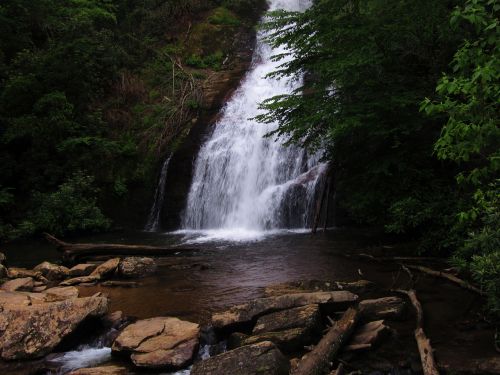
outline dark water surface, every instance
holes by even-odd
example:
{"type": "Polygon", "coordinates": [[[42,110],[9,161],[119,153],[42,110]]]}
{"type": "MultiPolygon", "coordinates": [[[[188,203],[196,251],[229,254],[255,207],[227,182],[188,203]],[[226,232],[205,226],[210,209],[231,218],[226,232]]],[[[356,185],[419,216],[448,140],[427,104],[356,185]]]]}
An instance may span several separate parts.
{"type": "MultiPolygon", "coordinates": [[[[375,248],[384,248],[386,253],[397,255],[405,251],[405,247],[382,246],[382,241],[365,231],[336,229],[314,235],[307,233],[285,233],[270,235],[255,241],[230,242],[221,240],[202,242],[195,237],[178,234],[117,233],[67,240],[74,242],[110,242],[135,244],[173,245],[187,243],[197,251],[159,259],[158,272],[153,276],[139,280],[139,287],[133,288],[92,286],[79,288],[83,297],[100,291],[110,296],[110,311],[121,310],[127,315],[142,318],[157,316],[174,316],[204,324],[208,323],[212,312],[262,296],[264,287],[274,283],[308,279],[347,281],[366,279],[386,288],[404,287],[408,280],[408,276],[400,272],[398,264],[389,262],[375,262],[346,257],[350,253],[369,252],[375,248]]],[[[477,317],[477,307],[482,303],[478,296],[463,290],[445,281],[416,274],[416,289],[426,315],[426,328],[440,359],[456,365],[494,355],[491,330],[473,322],[477,317]]],[[[43,260],[60,261],[60,254],[51,246],[42,241],[13,243],[4,247],[10,266],[32,267],[43,260]]],[[[409,353],[416,353],[413,337],[413,319],[410,319],[400,332],[408,346],[409,353]]]]}

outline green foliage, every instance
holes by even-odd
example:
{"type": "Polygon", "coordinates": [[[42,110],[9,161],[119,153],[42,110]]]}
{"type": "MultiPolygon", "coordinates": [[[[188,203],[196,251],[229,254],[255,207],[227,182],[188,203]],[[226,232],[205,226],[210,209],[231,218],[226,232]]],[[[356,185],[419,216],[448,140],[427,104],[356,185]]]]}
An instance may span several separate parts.
{"type": "Polygon", "coordinates": [[[81,173],[75,173],[72,177],[58,187],[58,191],[51,193],[46,193],[34,192],[34,203],[35,207],[29,219],[23,222],[20,227],[21,231],[29,234],[40,232],[47,232],[61,235],[86,231],[100,231],[109,229],[111,223],[102,213],[98,207],[96,198],[98,191],[94,186],[94,178],[81,173]]]}
{"type": "Polygon", "coordinates": [[[221,51],[216,51],[216,52],[207,56],[203,57],[196,55],[192,55],[186,59],[186,64],[190,66],[195,68],[202,69],[210,68],[215,70],[219,70],[221,68],[224,56],[221,51]]]}
{"type": "MultiPolygon", "coordinates": [[[[437,206],[429,207],[427,203],[436,201],[449,194],[449,174],[437,172],[441,167],[432,159],[433,147],[440,133],[440,121],[431,121],[418,111],[421,98],[433,93],[436,80],[447,65],[458,43],[457,36],[449,26],[449,1],[372,1],[327,0],[316,2],[306,13],[274,12],[265,27],[269,34],[268,40],[274,45],[288,47],[288,51],[274,58],[283,62],[273,76],[282,77],[306,73],[303,85],[292,94],[271,98],[261,105],[267,111],[257,119],[265,123],[277,122],[280,126],[270,136],[284,137],[292,143],[299,143],[311,149],[326,148],[325,158],[331,161],[336,175],[336,188],[342,198],[340,202],[357,221],[385,225],[394,232],[413,234],[432,229],[437,206]]],[[[446,210],[438,215],[450,214],[446,210]]]]}
{"type": "Polygon", "coordinates": [[[500,166],[500,129],[499,125],[500,75],[500,26],[498,15],[500,4],[492,0],[470,0],[452,13],[451,23],[456,28],[463,27],[469,30],[467,38],[455,54],[451,64],[452,72],[443,76],[437,85],[438,101],[425,100],[422,104],[422,109],[430,115],[446,117],[447,121],[435,146],[437,158],[457,163],[457,186],[460,190],[461,208],[457,210],[454,231],[461,237],[457,242],[458,250],[453,257],[455,264],[465,271],[469,271],[474,279],[488,292],[490,304],[494,312],[500,316],[500,223],[500,182],[498,178],[500,166]]]}
{"type": "Polygon", "coordinates": [[[208,19],[209,22],[216,25],[237,26],[241,24],[241,21],[228,9],[224,7],[220,7],[215,9],[208,19]]]}

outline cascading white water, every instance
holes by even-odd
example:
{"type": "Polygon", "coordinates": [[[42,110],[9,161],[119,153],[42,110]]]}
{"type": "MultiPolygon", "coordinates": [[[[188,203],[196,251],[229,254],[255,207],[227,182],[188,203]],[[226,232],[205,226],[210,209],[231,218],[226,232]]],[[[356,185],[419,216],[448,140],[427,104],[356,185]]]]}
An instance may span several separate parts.
{"type": "MultiPolygon", "coordinates": [[[[213,132],[201,149],[195,163],[193,180],[189,193],[183,220],[183,228],[189,230],[209,229],[262,231],[283,228],[304,228],[311,224],[310,212],[317,185],[325,166],[318,162],[318,157],[309,155],[301,148],[293,146],[285,147],[283,141],[265,137],[265,135],[276,128],[277,124],[261,124],[251,119],[260,113],[258,106],[263,100],[277,95],[290,93],[301,85],[301,76],[290,79],[277,79],[265,78],[268,74],[276,70],[282,62],[272,61],[272,56],[286,51],[273,48],[263,42],[264,35],[259,33],[252,66],[239,88],[224,108],[221,118],[214,126],[213,132]]],[[[269,0],[270,10],[283,9],[293,11],[304,11],[310,4],[311,0],[269,0]]]]}
{"type": "Polygon", "coordinates": [[[144,230],[150,232],[154,232],[158,230],[159,226],[159,221],[164,198],[167,176],[168,169],[172,154],[170,154],[165,160],[163,164],[161,169],[157,187],[155,191],[153,203],[149,214],[147,223],[144,230]]]}

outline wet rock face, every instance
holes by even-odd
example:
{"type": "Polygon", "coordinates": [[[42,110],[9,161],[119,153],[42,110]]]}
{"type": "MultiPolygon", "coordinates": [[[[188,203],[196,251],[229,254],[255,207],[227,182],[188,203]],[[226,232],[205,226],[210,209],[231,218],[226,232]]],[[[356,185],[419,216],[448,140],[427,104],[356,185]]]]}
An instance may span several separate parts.
{"type": "Polygon", "coordinates": [[[47,279],[51,281],[57,280],[61,280],[69,277],[69,268],[51,263],[46,261],[36,266],[33,270],[36,272],[39,272],[47,279]]]}
{"type": "Polygon", "coordinates": [[[41,357],[51,352],[64,338],[75,330],[81,322],[90,317],[99,317],[105,314],[108,308],[108,299],[103,297],[88,297],[86,298],[69,299],[60,302],[44,303],[39,303],[28,306],[17,305],[5,305],[0,316],[0,357],[4,360],[32,359],[41,357]]]}
{"type": "Polygon", "coordinates": [[[131,361],[138,367],[154,369],[178,369],[187,366],[192,360],[195,354],[199,344],[199,340],[200,328],[198,324],[180,320],[176,318],[168,317],[157,317],[139,321],[126,327],[119,335],[113,344],[112,349],[114,353],[131,353],[131,361]]]}
{"type": "Polygon", "coordinates": [[[127,257],[120,261],[118,268],[118,272],[121,277],[128,278],[137,278],[144,277],[153,273],[156,271],[157,267],[155,260],[151,258],[145,257],[127,257]]]}
{"type": "Polygon", "coordinates": [[[262,375],[286,375],[289,373],[290,365],[288,360],[276,347],[273,343],[266,341],[255,344],[241,347],[197,363],[193,367],[191,371],[191,375],[253,375],[257,374],[262,375]]]}

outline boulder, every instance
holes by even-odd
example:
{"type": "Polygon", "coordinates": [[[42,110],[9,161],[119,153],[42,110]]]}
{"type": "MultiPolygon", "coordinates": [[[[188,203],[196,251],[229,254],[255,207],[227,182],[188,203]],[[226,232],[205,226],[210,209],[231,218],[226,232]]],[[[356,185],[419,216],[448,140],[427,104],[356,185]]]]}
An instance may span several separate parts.
{"type": "Polygon", "coordinates": [[[225,312],[212,314],[212,323],[215,328],[224,328],[235,324],[248,322],[255,318],[272,312],[313,304],[323,304],[327,305],[336,304],[343,304],[355,302],[359,296],[347,291],[335,291],[331,292],[324,292],[304,293],[290,294],[274,297],[270,297],[257,299],[245,304],[235,306],[225,312]]]}
{"type": "Polygon", "coordinates": [[[290,364],[288,360],[276,347],[272,342],[265,341],[255,344],[241,347],[210,358],[195,364],[192,368],[191,375],[253,375],[257,374],[262,375],[288,375],[290,368],[290,364]]]}
{"type": "Polygon", "coordinates": [[[19,278],[7,281],[1,285],[0,289],[13,292],[16,291],[32,291],[34,286],[33,278],[29,277],[25,277],[27,278],[19,278]]]}
{"type": "Polygon", "coordinates": [[[152,258],[144,257],[126,257],[120,261],[118,268],[119,276],[126,278],[137,278],[144,277],[151,274],[155,272],[157,268],[156,262],[152,258]]]}
{"type": "Polygon", "coordinates": [[[90,317],[99,317],[107,313],[108,303],[107,297],[92,297],[70,299],[58,302],[36,304],[29,306],[5,306],[0,317],[0,357],[4,360],[15,360],[39,358],[51,352],[61,341],[65,337],[74,331],[81,322],[90,317]]]}
{"type": "Polygon", "coordinates": [[[360,280],[352,282],[324,281],[318,280],[305,280],[301,281],[295,281],[271,285],[265,288],[264,294],[268,297],[289,294],[308,292],[327,291],[333,291],[346,290],[358,294],[362,294],[370,291],[374,289],[375,285],[373,282],[365,280],[360,280]]]}
{"type": "Polygon", "coordinates": [[[89,284],[93,284],[100,280],[100,276],[96,276],[88,275],[90,276],[85,276],[77,277],[66,280],[59,284],[61,286],[69,286],[82,284],[84,283],[89,284]]]}
{"type": "Polygon", "coordinates": [[[33,270],[29,270],[24,268],[10,267],[12,268],[8,268],[8,277],[12,279],[19,278],[23,278],[30,277],[36,280],[41,281],[46,284],[48,281],[41,273],[33,270]]]}
{"type": "Polygon", "coordinates": [[[103,366],[91,368],[83,368],[71,371],[68,375],[127,375],[131,373],[127,368],[119,366],[113,365],[103,366]]]}
{"type": "Polygon", "coordinates": [[[384,298],[364,300],[359,303],[359,308],[362,315],[366,320],[395,319],[399,319],[402,318],[405,312],[406,305],[403,299],[399,297],[384,297],[384,298]]]}
{"type": "Polygon", "coordinates": [[[33,270],[36,272],[39,272],[47,279],[51,281],[60,280],[64,279],[69,277],[69,268],[59,265],[57,265],[46,261],[36,266],[33,270]]]}
{"type": "Polygon", "coordinates": [[[0,264],[0,279],[3,279],[8,277],[8,271],[6,267],[4,265],[0,264]]]}
{"type": "Polygon", "coordinates": [[[199,340],[200,328],[198,324],[180,320],[172,317],[158,317],[154,318],[141,320],[128,326],[121,332],[112,345],[113,352],[130,352],[132,361],[138,367],[153,369],[178,369],[187,366],[192,360],[195,354],[199,344],[199,340]]]}
{"type": "Polygon", "coordinates": [[[89,275],[97,268],[97,264],[80,264],[76,265],[70,269],[69,270],[69,276],[72,277],[88,276],[89,275]]]}
{"type": "Polygon", "coordinates": [[[319,328],[321,324],[321,317],[318,304],[313,304],[281,311],[265,315],[259,318],[253,330],[253,334],[259,334],[267,332],[273,332],[285,330],[293,328],[303,327],[312,330],[319,328]]]}
{"type": "Polygon", "coordinates": [[[99,278],[103,278],[108,277],[114,274],[120,262],[120,258],[112,258],[114,259],[110,259],[98,266],[96,268],[90,275],[90,276],[94,276],[99,278]]]}

